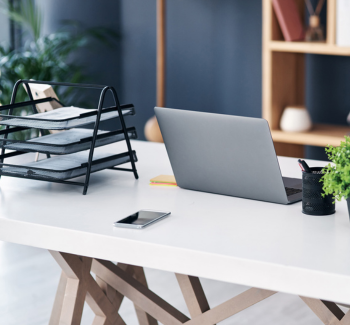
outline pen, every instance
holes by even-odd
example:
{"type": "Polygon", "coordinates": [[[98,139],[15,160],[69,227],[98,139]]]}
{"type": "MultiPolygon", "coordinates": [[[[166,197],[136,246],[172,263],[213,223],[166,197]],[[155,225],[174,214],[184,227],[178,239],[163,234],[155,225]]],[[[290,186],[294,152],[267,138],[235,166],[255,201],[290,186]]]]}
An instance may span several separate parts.
{"type": "Polygon", "coordinates": [[[298,159],[298,161],[299,165],[302,170],[303,171],[308,173],[312,173],[312,171],[311,171],[309,166],[308,165],[304,160],[298,159]]]}

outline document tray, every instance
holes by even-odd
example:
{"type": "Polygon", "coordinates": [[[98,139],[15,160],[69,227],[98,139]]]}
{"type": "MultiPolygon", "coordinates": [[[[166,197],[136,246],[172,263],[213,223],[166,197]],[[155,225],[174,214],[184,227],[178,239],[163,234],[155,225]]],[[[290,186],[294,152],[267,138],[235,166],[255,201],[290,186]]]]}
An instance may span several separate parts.
{"type": "MultiPolygon", "coordinates": [[[[0,139],[0,142],[6,142],[5,148],[8,149],[27,152],[37,152],[56,155],[68,154],[90,149],[93,133],[93,129],[72,129],[67,131],[57,133],[35,138],[27,141],[12,140],[6,139],[0,139]]],[[[99,147],[120,141],[125,140],[125,138],[123,130],[113,131],[112,132],[99,130],[96,138],[95,147],[99,147]]],[[[134,127],[126,129],[129,139],[137,139],[136,129],[134,127]]]]}
{"type": "MultiPolygon", "coordinates": [[[[64,180],[81,176],[87,173],[89,150],[81,152],[62,156],[58,156],[51,158],[42,160],[24,165],[20,165],[0,164],[0,175],[19,177],[42,180],[64,180]]],[[[92,163],[91,172],[95,172],[104,169],[130,162],[130,157],[128,152],[120,154],[114,155],[101,152],[99,154],[98,149],[95,151],[92,163]]],[[[134,161],[137,161],[136,153],[132,150],[134,161]]]]}
{"type": "MultiPolygon", "coordinates": [[[[64,107],[43,113],[34,114],[26,116],[0,115],[0,125],[14,126],[21,127],[42,129],[49,130],[63,130],[81,126],[96,122],[97,109],[85,109],[72,106],[70,107],[64,107]]],[[[120,117],[116,107],[102,109],[101,119],[99,120],[102,121],[118,117],[120,117]]],[[[134,115],[134,109],[133,105],[123,105],[121,108],[123,116],[130,115],[134,115]]]]}

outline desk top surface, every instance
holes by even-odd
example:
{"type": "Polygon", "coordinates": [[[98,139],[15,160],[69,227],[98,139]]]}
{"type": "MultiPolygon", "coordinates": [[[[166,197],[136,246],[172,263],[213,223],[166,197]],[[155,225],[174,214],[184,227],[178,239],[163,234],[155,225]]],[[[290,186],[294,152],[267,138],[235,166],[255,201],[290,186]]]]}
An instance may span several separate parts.
{"type": "MultiPolygon", "coordinates": [[[[310,216],[301,214],[301,202],[288,206],[186,190],[176,187],[153,187],[148,184],[150,179],[161,174],[173,174],[164,145],[160,144],[133,141],[132,146],[137,152],[139,160],[137,167],[140,177],[139,181],[134,179],[132,173],[108,170],[92,174],[88,194],[83,196],[81,187],[5,177],[0,180],[0,240],[65,252],[203,277],[267,289],[346,303],[350,303],[350,225],[346,202],[337,203],[335,216],[310,216]],[[150,209],[171,211],[171,216],[143,230],[115,228],[112,223],[141,209],[150,209]]],[[[279,157],[282,174],[289,177],[302,177],[296,159],[279,157]]],[[[109,151],[120,151],[124,146],[120,143],[105,147],[109,151]]],[[[326,164],[310,160],[310,165],[318,166],[326,164]]]]}

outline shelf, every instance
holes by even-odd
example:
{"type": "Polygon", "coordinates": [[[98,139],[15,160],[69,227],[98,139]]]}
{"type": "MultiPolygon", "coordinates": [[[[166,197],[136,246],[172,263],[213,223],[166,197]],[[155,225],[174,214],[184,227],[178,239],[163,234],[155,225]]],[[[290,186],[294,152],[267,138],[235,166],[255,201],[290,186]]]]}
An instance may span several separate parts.
{"type": "Polygon", "coordinates": [[[329,144],[335,146],[339,146],[341,141],[344,141],[344,136],[350,134],[350,127],[344,126],[330,125],[316,124],[311,131],[305,132],[294,133],[281,131],[282,130],[271,130],[272,137],[275,142],[280,142],[293,144],[306,145],[319,146],[324,147],[329,144]]]}
{"type": "Polygon", "coordinates": [[[268,46],[271,51],[280,52],[306,53],[313,54],[333,55],[344,56],[350,56],[350,47],[341,47],[334,45],[332,45],[325,43],[298,42],[274,41],[269,41],[268,46]]]}

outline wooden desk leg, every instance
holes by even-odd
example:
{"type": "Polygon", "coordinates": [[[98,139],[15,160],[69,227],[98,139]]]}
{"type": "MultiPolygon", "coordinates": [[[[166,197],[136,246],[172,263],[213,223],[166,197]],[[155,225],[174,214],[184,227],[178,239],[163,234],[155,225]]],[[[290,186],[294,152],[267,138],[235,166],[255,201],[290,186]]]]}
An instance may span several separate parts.
{"type": "Polygon", "coordinates": [[[191,276],[180,274],[176,274],[177,279],[184,298],[189,311],[192,318],[194,318],[202,314],[210,309],[208,302],[200,282],[199,278],[191,276]]]}
{"type": "MultiPolygon", "coordinates": [[[[166,325],[214,325],[275,294],[277,292],[255,288],[251,288],[219,305],[210,309],[209,305],[199,279],[196,277],[179,274],[175,274],[179,284],[192,319],[188,317],[159,297],[148,288],[146,278],[142,267],[121,264],[117,265],[111,262],[51,251],[50,252],[62,269],[62,272],[49,325],[80,325],[85,300],[96,314],[93,325],[126,325],[118,312],[125,296],[133,302],[140,325],[157,325],[157,320],[166,325]],[[96,276],[96,281],[91,274],[91,270],[96,276]]],[[[345,314],[336,303],[310,298],[300,297],[304,301],[325,325],[350,325],[350,310],[345,314]]]]}
{"type": "Polygon", "coordinates": [[[74,255],[51,251],[50,252],[63,271],[59,285],[52,314],[49,325],[76,325],[80,324],[85,300],[96,315],[94,320],[93,325],[124,325],[125,323],[120,316],[117,309],[115,308],[106,295],[91,275],[91,269],[92,259],[87,257],[81,257],[74,255]]]}
{"type": "MultiPolygon", "coordinates": [[[[109,299],[118,311],[123,300],[124,296],[114,289],[107,283],[100,278],[100,277],[96,275],[96,280],[109,299]]],[[[142,267],[134,266],[118,263],[117,265],[123,270],[132,276],[138,281],[147,287],[147,283],[143,268],[142,267]]],[[[135,304],[134,305],[135,309],[138,320],[140,325],[157,325],[158,323],[154,318],[145,312],[135,304]]]]}
{"type": "Polygon", "coordinates": [[[132,301],[143,310],[165,325],[178,325],[182,324],[193,325],[213,325],[275,294],[273,291],[252,288],[213,308],[209,309],[198,279],[193,277],[179,276],[182,288],[186,295],[185,299],[189,306],[192,319],[190,319],[151,291],[130,275],[119,267],[111,262],[94,259],[92,265],[92,272],[94,273],[116,290],[132,301]]]}
{"type": "Polygon", "coordinates": [[[57,252],[50,252],[52,254],[63,270],[60,281],[55,301],[53,312],[50,320],[49,325],[70,324],[80,324],[85,300],[87,290],[85,281],[80,281],[90,269],[92,260],[84,257],[84,261],[76,257],[71,263],[67,263],[57,252]]]}
{"type": "Polygon", "coordinates": [[[60,316],[62,312],[63,305],[67,284],[68,279],[64,272],[62,272],[61,275],[55,299],[54,304],[49,323],[49,325],[58,325],[59,323],[60,316]]]}
{"type": "MultiPolygon", "coordinates": [[[[148,314],[135,304],[134,305],[135,309],[138,319],[140,325],[156,325],[158,324],[157,320],[148,314]]],[[[133,277],[142,284],[146,287],[148,288],[148,286],[144,271],[142,267],[134,266],[132,267],[134,272],[133,277]]]]}
{"type": "Polygon", "coordinates": [[[304,297],[300,297],[310,308],[319,318],[325,325],[350,325],[350,309],[346,314],[339,308],[337,304],[332,302],[316,299],[304,297]]]}

